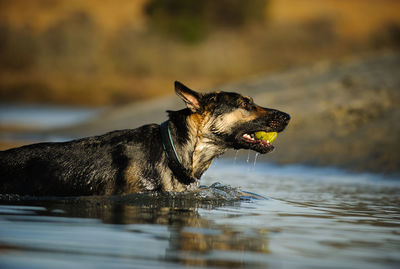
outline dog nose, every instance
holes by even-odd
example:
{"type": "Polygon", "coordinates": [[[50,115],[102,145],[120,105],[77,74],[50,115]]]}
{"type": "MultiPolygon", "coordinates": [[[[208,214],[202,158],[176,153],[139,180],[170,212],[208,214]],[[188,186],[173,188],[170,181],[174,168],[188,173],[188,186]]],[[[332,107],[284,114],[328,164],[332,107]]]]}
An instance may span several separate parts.
{"type": "Polygon", "coordinates": [[[282,112],[283,115],[282,116],[283,120],[286,125],[288,124],[291,118],[289,114],[282,112]]]}
{"type": "Polygon", "coordinates": [[[290,115],[284,112],[278,110],[272,109],[266,109],[272,114],[270,114],[273,118],[276,121],[284,127],[286,127],[286,124],[287,126],[289,122],[291,118],[291,116],[290,115]]]}
{"type": "Polygon", "coordinates": [[[290,116],[290,115],[284,112],[276,110],[276,117],[281,123],[282,124],[286,126],[289,122],[291,117],[290,116]]]}

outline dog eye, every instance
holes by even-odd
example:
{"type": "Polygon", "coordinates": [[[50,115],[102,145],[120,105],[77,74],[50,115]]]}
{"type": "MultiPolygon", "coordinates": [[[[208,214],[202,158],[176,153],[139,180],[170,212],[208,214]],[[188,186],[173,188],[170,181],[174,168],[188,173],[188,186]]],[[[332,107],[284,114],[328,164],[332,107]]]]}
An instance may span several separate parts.
{"type": "Polygon", "coordinates": [[[249,110],[250,109],[250,105],[248,101],[244,101],[240,104],[240,108],[242,108],[246,110],[249,110]]]}
{"type": "Polygon", "coordinates": [[[240,107],[244,109],[247,109],[248,107],[248,103],[244,102],[242,103],[241,103],[240,107]]]}

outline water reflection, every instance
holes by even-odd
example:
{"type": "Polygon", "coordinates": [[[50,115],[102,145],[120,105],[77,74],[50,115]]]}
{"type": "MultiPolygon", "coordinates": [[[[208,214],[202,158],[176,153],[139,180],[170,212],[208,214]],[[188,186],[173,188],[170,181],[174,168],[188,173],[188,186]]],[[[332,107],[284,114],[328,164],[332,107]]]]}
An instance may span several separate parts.
{"type": "Polygon", "coordinates": [[[290,267],[311,268],[397,268],[400,263],[398,253],[400,249],[400,186],[398,181],[386,181],[381,178],[357,174],[347,174],[336,171],[322,170],[315,171],[309,168],[277,167],[257,162],[257,167],[253,169],[253,163],[246,164],[250,171],[238,165],[222,166],[205,176],[203,183],[210,184],[217,179],[224,179],[228,182],[254,192],[268,194],[269,200],[242,200],[243,193],[239,189],[216,184],[197,193],[183,194],[150,194],[107,197],[70,197],[61,199],[56,197],[38,198],[7,195],[0,196],[0,268],[85,268],[89,267],[104,268],[185,268],[189,267],[202,268],[208,267],[239,268],[286,268],[290,267]]]}
{"type": "Polygon", "coordinates": [[[0,206],[0,230],[7,231],[7,235],[1,232],[0,240],[3,251],[25,251],[53,255],[63,254],[86,256],[108,256],[119,259],[120,251],[125,249],[123,256],[129,260],[148,259],[188,266],[210,266],[240,268],[249,264],[258,265],[256,261],[247,260],[241,253],[269,253],[267,231],[255,232],[249,236],[233,226],[218,224],[212,220],[202,217],[199,213],[199,208],[207,209],[221,207],[237,208],[239,204],[237,200],[201,199],[183,196],[157,195],[133,195],[122,197],[67,198],[60,200],[47,199],[37,200],[37,198],[8,201],[6,205],[0,206]],[[25,231],[29,231],[27,237],[23,236],[25,231]],[[96,244],[92,241],[97,237],[96,244]]]}

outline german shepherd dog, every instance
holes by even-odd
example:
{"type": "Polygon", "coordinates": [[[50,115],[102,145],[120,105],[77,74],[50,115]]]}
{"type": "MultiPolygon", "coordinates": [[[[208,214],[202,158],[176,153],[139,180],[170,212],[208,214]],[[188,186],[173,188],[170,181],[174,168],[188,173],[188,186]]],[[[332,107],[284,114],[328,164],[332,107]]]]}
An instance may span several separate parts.
{"type": "Polygon", "coordinates": [[[215,92],[203,94],[194,91],[179,82],[175,82],[175,92],[186,104],[187,108],[177,111],[167,111],[169,119],[160,125],[151,124],[132,129],[115,131],[102,135],[58,143],[41,143],[24,146],[0,152],[0,193],[27,195],[52,195],[63,196],[124,194],[151,191],[174,191],[178,192],[196,190],[201,175],[207,170],[214,158],[224,153],[228,148],[239,149],[250,149],[263,154],[270,152],[275,148],[269,142],[255,138],[254,133],[258,131],[273,132],[281,132],[287,125],[290,119],[288,114],[272,109],[260,107],[253,102],[252,98],[231,92],[215,92]]]}

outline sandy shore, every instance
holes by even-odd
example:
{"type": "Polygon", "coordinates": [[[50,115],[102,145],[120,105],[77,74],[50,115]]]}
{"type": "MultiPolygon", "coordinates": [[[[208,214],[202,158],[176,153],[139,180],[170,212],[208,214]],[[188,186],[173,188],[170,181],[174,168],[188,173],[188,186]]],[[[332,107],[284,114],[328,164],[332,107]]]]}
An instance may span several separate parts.
{"type": "MultiPolygon", "coordinates": [[[[336,166],[352,170],[360,170],[378,172],[399,172],[400,165],[400,53],[387,52],[376,55],[368,55],[339,62],[321,62],[312,66],[297,68],[265,76],[261,75],[218,87],[218,90],[235,91],[252,96],[257,103],[264,106],[279,109],[291,114],[292,120],[287,130],[279,135],[276,143],[277,149],[262,160],[271,160],[281,163],[302,163],[318,165],[336,166]]],[[[166,119],[166,110],[180,109],[184,104],[172,94],[170,96],[109,110],[93,120],[71,127],[47,131],[46,134],[79,137],[99,134],[118,129],[134,128],[147,123],[159,123],[166,119]]],[[[174,86],[171,81],[171,94],[174,86]]]]}

